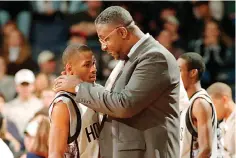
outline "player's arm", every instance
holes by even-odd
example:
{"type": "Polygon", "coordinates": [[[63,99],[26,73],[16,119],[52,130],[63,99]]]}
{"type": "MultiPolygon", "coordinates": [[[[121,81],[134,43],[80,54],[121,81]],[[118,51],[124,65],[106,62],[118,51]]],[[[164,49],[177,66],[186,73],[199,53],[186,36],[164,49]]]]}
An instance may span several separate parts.
{"type": "Polygon", "coordinates": [[[69,131],[69,123],[70,119],[69,112],[67,106],[67,105],[62,102],[59,102],[54,105],[54,106],[51,117],[51,123],[49,139],[49,158],[63,158],[67,147],[67,143],[69,131]]]}
{"type": "Polygon", "coordinates": [[[212,141],[213,137],[212,128],[212,120],[211,122],[212,114],[212,109],[208,102],[205,99],[199,98],[194,102],[192,113],[193,113],[193,117],[196,118],[197,122],[198,135],[199,151],[198,158],[209,158],[212,152],[211,150],[212,148],[212,141]]]}

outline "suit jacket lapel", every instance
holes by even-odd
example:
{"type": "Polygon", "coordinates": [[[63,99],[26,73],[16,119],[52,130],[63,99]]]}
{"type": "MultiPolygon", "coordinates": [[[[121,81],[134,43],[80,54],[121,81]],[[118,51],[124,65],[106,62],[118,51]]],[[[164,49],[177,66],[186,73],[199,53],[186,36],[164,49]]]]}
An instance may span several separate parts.
{"type": "Polygon", "coordinates": [[[141,45],[137,47],[137,48],[130,56],[128,61],[133,62],[138,56],[143,54],[144,53],[152,47],[155,42],[158,42],[151,36],[149,36],[141,45]]]}

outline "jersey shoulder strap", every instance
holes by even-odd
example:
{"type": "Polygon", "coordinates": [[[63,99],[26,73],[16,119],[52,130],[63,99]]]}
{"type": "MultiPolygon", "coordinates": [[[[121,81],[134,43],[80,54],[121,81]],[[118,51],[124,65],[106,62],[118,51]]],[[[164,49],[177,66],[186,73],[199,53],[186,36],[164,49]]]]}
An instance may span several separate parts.
{"type": "Polygon", "coordinates": [[[58,98],[63,96],[64,97],[71,99],[69,100],[71,101],[76,113],[77,119],[76,131],[74,135],[68,137],[68,139],[67,143],[69,144],[76,140],[77,140],[78,137],[80,133],[81,129],[81,114],[79,108],[78,108],[76,103],[74,99],[68,94],[64,93],[63,93],[61,94],[60,94],[57,96],[56,97],[53,101],[54,103],[54,100],[58,98]]]}

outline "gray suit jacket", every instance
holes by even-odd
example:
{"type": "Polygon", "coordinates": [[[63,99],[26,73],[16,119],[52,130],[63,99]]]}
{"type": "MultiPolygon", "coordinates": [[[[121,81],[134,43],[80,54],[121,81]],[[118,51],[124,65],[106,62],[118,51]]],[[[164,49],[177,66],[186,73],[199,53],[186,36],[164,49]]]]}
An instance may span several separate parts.
{"type": "Polygon", "coordinates": [[[176,61],[172,54],[167,50],[152,37],[150,37],[140,45],[128,60],[113,86],[111,92],[105,90],[105,88],[99,85],[86,83],[81,83],[76,97],[76,101],[81,103],[90,108],[102,113],[108,114],[108,118],[105,122],[100,134],[100,154],[102,158],[173,158],[179,158],[179,105],[178,101],[179,97],[179,69],[176,61]]]}

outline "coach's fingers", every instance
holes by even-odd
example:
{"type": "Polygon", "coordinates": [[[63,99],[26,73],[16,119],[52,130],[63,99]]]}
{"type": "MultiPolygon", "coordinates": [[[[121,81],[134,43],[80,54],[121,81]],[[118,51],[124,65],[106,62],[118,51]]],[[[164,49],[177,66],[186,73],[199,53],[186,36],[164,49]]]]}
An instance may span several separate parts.
{"type": "Polygon", "coordinates": [[[57,91],[65,90],[65,83],[64,82],[59,80],[55,85],[54,83],[54,91],[59,92],[57,91]]]}
{"type": "MultiPolygon", "coordinates": [[[[61,86],[59,85],[65,82],[65,79],[61,78],[63,79],[59,78],[55,80],[54,79],[53,89],[56,89],[57,88],[61,86]]],[[[55,91],[56,90],[54,90],[54,91],[55,91]]]]}
{"type": "Polygon", "coordinates": [[[62,88],[61,84],[58,84],[53,87],[53,91],[58,92],[64,89],[62,88]]]}
{"type": "Polygon", "coordinates": [[[54,86],[55,84],[55,87],[61,86],[62,84],[66,83],[66,79],[59,79],[55,82],[54,86]]]}
{"type": "Polygon", "coordinates": [[[66,78],[66,75],[62,75],[58,77],[54,80],[54,83],[59,82],[57,81],[62,80],[66,78]]]}

